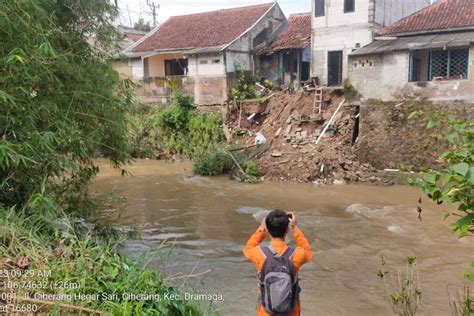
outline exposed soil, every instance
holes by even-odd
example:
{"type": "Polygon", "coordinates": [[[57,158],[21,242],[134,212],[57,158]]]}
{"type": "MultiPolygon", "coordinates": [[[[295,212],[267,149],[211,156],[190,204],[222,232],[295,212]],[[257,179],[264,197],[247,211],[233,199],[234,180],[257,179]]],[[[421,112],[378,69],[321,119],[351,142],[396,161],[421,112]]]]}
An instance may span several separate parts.
{"type": "Polygon", "coordinates": [[[229,112],[227,124],[235,140],[244,146],[254,145],[257,133],[263,134],[266,139],[264,152],[256,157],[256,164],[266,180],[302,182],[312,182],[316,184],[342,184],[348,182],[381,182],[376,170],[368,164],[360,164],[356,154],[357,141],[354,144],[354,130],[359,109],[357,105],[344,103],[334,120],[318,144],[316,142],[322,131],[331,118],[343,99],[342,91],[332,90],[324,90],[323,97],[322,112],[320,116],[318,106],[314,107],[314,93],[302,92],[292,95],[281,93],[276,94],[264,104],[250,103],[243,103],[240,124],[239,128],[239,110],[235,107],[229,112]],[[257,112],[252,119],[248,117],[257,112]]]}

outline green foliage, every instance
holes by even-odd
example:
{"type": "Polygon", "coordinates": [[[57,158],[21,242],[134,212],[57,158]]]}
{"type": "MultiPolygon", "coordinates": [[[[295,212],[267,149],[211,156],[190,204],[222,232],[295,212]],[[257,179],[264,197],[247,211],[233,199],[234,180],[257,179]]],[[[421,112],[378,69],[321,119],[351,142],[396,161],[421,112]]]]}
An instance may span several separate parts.
{"type": "Polygon", "coordinates": [[[250,183],[254,183],[258,182],[259,173],[256,164],[251,160],[246,160],[244,166],[244,170],[246,174],[244,178],[244,181],[250,183]]]}
{"type": "Polygon", "coordinates": [[[290,93],[290,94],[295,92],[295,87],[293,83],[292,82],[288,82],[285,86],[285,91],[289,93],[290,93]]]}
{"type": "MultiPolygon", "coordinates": [[[[28,263],[27,269],[38,271],[52,271],[50,276],[33,275],[23,280],[41,284],[46,281],[50,284],[56,284],[61,281],[65,286],[58,288],[21,287],[17,289],[1,289],[7,292],[14,291],[15,296],[24,297],[26,291],[32,296],[37,293],[72,295],[78,294],[99,295],[97,300],[91,300],[77,299],[72,302],[63,301],[63,303],[80,307],[86,307],[112,315],[200,315],[198,307],[193,304],[182,299],[170,300],[164,299],[164,293],[179,294],[177,290],[169,286],[156,270],[142,269],[139,264],[117,252],[118,243],[98,243],[94,237],[87,234],[83,236],[77,233],[67,218],[62,219],[63,227],[58,230],[59,224],[54,227],[50,224],[51,234],[46,235],[38,228],[44,226],[44,221],[35,215],[24,217],[11,210],[0,209],[0,256],[8,265],[2,269],[18,269],[17,265],[19,257],[26,259],[28,263]],[[126,300],[122,295],[126,293],[134,293],[157,294],[161,296],[161,300],[126,300]],[[103,299],[102,293],[116,296],[109,299],[103,299]]],[[[56,306],[61,310],[61,314],[68,312],[56,306]]]]}
{"type": "Polygon", "coordinates": [[[383,281],[386,294],[389,299],[389,302],[395,315],[406,316],[412,316],[416,315],[422,294],[416,256],[410,256],[406,258],[406,265],[403,274],[399,268],[396,277],[392,277],[390,273],[386,269],[386,261],[382,255],[382,267],[377,274],[383,281]]]}
{"type": "Polygon", "coordinates": [[[255,86],[255,82],[251,79],[246,76],[244,72],[240,63],[235,61],[234,66],[236,70],[237,80],[237,88],[233,88],[231,91],[232,98],[235,100],[240,101],[248,99],[253,99],[257,97],[257,92],[255,86]]]}
{"type": "Polygon", "coordinates": [[[133,158],[150,158],[155,159],[160,157],[163,153],[165,151],[163,138],[159,128],[158,123],[156,118],[157,114],[160,110],[154,107],[137,105],[139,106],[134,107],[133,113],[129,116],[129,134],[131,145],[131,154],[133,158]]]}
{"type": "MultiPolygon", "coordinates": [[[[117,8],[108,0],[59,1],[54,0],[0,0],[0,149],[0,258],[5,258],[7,267],[42,269],[53,271],[49,281],[62,282],[79,282],[80,288],[49,289],[63,293],[117,293],[119,299],[113,302],[78,300],[74,304],[95,308],[112,314],[135,315],[147,314],[178,315],[198,315],[197,309],[181,300],[152,302],[126,301],[119,297],[122,292],[162,293],[166,291],[176,291],[166,285],[157,272],[140,269],[138,265],[118,253],[115,244],[103,236],[114,232],[104,225],[100,235],[82,234],[69,225],[65,229],[63,223],[70,218],[89,215],[94,205],[87,193],[87,186],[99,170],[94,161],[99,152],[108,155],[115,167],[120,167],[129,161],[129,114],[133,103],[131,81],[122,81],[109,63],[109,53],[113,54],[119,41],[113,22],[118,13],[117,8]]],[[[45,289],[31,288],[31,292],[45,289]]]]}
{"type": "Polygon", "coordinates": [[[273,90],[275,85],[274,86],[274,82],[267,79],[265,79],[263,84],[265,88],[271,91],[273,90]]]}
{"type": "MultiPolygon", "coordinates": [[[[434,201],[440,204],[444,202],[456,205],[458,210],[457,214],[460,218],[455,221],[452,225],[453,231],[458,233],[460,237],[465,237],[474,233],[474,204],[473,199],[474,177],[474,122],[466,122],[461,119],[457,119],[450,115],[441,113],[437,113],[429,119],[426,125],[428,129],[440,128],[440,126],[447,127],[447,131],[444,136],[450,145],[450,150],[444,153],[441,158],[445,166],[439,170],[424,169],[424,178],[411,181],[412,183],[420,186],[424,194],[434,201]]],[[[472,281],[474,280],[474,275],[466,271],[466,277],[472,281]]],[[[412,113],[411,117],[419,116],[423,113],[412,113]]]]}
{"type": "Polygon", "coordinates": [[[464,288],[457,291],[457,295],[453,297],[450,294],[450,304],[451,312],[453,316],[474,316],[474,297],[471,292],[470,287],[466,286],[464,288]]]}
{"type": "Polygon", "coordinates": [[[132,100],[129,81],[122,82],[117,74],[105,60],[108,56],[101,51],[112,49],[117,35],[112,22],[117,13],[117,9],[106,0],[91,0],[67,2],[48,0],[22,0],[16,1],[0,0],[0,61],[2,72],[0,79],[0,199],[6,206],[23,205],[43,187],[45,194],[54,197],[58,205],[73,212],[81,207],[86,194],[85,185],[98,172],[93,160],[99,151],[106,153],[117,167],[128,161],[129,153],[126,130],[126,115],[132,100]],[[95,33],[97,49],[93,48],[88,42],[89,35],[95,33]]]}
{"type": "Polygon", "coordinates": [[[219,118],[213,115],[198,113],[194,108],[192,104],[192,99],[188,96],[184,95],[180,92],[175,92],[173,103],[170,106],[159,112],[156,116],[157,127],[160,129],[163,141],[163,147],[172,152],[184,155],[185,157],[194,158],[216,150],[217,146],[223,142],[222,124],[219,118]]]}
{"type": "Polygon", "coordinates": [[[233,163],[228,153],[222,150],[218,150],[212,153],[207,153],[201,156],[195,161],[194,166],[194,173],[198,175],[205,176],[215,176],[219,175],[224,174],[232,170],[233,163]]]}

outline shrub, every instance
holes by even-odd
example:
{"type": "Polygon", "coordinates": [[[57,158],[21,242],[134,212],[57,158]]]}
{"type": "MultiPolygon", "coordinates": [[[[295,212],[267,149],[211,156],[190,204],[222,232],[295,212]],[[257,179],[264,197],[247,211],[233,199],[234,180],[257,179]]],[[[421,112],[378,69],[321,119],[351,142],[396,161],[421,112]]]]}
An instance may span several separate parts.
{"type": "Polygon", "coordinates": [[[403,269],[399,269],[395,277],[391,277],[388,271],[385,270],[386,264],[384,257],[382,257],[382,268],[379,270],[378,275],[383,281],[386,294],[388,298],[394,314],[402,316],[412,316],[416,315],[419,306],[422,293],[417,264],[417,258],[414,256],[409,256],[406,260],[406,265],[403,269]]]}
{"type": "Polygon", "coordinates": [[[237,101],[248,99],[252,99],[257,97],[257,93],[254,80],[246,76],[244,72],[240,63],[235,61],[234,66],[236,70],[237,80],[237,87],[232,89],[231,92],[232,98],[237,101]]]}
{"type": "Polygon", "coordinates": [[[249,176],[258,177],[259,175],[258,170],[256,164],[251,160],[249,160],[245,162],[245,171],[249,176]]]}
{"type": "Polygon", "coordinates": [[[136,106],[129,118],[129,137],[131,145],[131,156],[134,158],[158,158],[164,151],[163,137],[157,125],[157,118],[156,120],[157,113],[161,110],[154,107],[148,106],[136,106]]]}
{"type": "Polygon", "coordinates": [[[227,152],[219,150],[213,153],[206,153],[201,156],[195,161],[194,168],[194,173],[198,175],[205,176],[214,176],[223,174],[229,172],[233,168],[233,163],[227,152]]]}
{"type": "Polygon", "coordinates": [[[197,112],[192,105],[190,97],[184,95],[179,91],[174,96],[174,100],[171,106],[164,109],[156,115],[157,128],[159,128],[163,141],[163,147],[170,151],[183,155],[188,158],[198,157],[206,153],[214,151],[223,142],[222,125],[221,120],[214,115],[197,112]]]}

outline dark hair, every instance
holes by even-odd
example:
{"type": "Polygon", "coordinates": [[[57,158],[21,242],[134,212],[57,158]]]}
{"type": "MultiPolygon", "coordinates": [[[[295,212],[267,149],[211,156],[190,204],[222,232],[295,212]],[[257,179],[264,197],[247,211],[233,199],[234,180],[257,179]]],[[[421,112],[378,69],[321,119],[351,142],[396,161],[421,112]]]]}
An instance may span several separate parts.
{"type": "Polygon", "coordinates": [[[272,237],[277,238],[282,238],[284,237],[286,233],[288,228],[289,222],[288,214],[285,212],[281,210],[275,210],[271,212],[270,212],[265,221],[267,228],[268,231],[272,237]]]}

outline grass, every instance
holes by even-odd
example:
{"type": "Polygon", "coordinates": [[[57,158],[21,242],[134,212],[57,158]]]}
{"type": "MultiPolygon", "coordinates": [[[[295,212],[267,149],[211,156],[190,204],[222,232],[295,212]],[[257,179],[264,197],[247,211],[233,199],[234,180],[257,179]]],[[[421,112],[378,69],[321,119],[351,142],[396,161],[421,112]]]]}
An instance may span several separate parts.
{"type": "Polygon", "coordinates": [[[11,271],[11,275],[0,274],[0,281],[20,284],[19,288],[4,287],[1,292],[20,298],[21,304],[30,304],[39,308],[39,312],[60,313],[100,313],[118,315],[201,315],[199,306],[181,299],[167,300],[165,294],[177,296],[181,293],[166,283],[158,271],[141,267],[139,263],[119,254],[119,243],[104,239],[99,239],[90,234],[78,235],[67,219],[61,221],[67,224],[45,226],[45,222],[36,216],[24,217],[10,210],[2,210],[0,214],[0,270],[11,271]],[[148,294],[149,296],[139,300],[127,300],[127,293],[148,294]],[[38,297],[40,293],[57,295],[49,298],[63,298],[58,300],[38,297]],[[50,233],[46,235],[44,229],[49,229],[50,233]],[[22,275],[18,276],[19,271],[22,275]]]}

